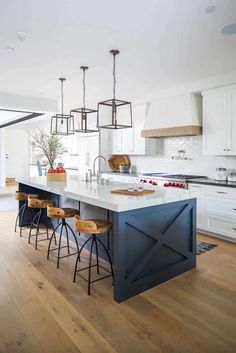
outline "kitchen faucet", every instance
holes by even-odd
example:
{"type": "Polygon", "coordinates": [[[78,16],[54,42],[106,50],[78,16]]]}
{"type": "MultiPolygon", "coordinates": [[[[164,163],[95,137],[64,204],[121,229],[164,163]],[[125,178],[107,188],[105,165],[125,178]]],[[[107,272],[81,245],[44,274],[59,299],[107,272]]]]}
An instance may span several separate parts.
{"type": "MultiPolygon", "coordinates": [[[[95,158],[93,162],[93,175],[95,176],[96,175],[95,170],[95,164],[97,159],[102,158],[104,161],[106,165],[106,161],[105,157],[101,156],[103,155],[99,155],[96,157],[95,158]]],[[[100,173],[100,168],[98,170],[100,173]]]]}

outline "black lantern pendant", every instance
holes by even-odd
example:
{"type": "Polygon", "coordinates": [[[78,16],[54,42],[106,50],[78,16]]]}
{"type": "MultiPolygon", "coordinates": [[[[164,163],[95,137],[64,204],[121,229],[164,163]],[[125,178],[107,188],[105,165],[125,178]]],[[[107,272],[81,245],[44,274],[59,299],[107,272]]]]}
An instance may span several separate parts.
{"type": "Polygon", "coordinates": [[[120,50],[114,49],[109,52],[113,55],[113,97],[112,99],[101,102],[98,103],[97,126],[100,128],[112,129],[116,129],[131,128],[132,126],[132,108],[131,103],[123,100],[116,99],[116,57],[119,53],[120,50]]]}
{"type": "Polygon", "coordinates": [[[74,118],[74,132],[89,133],[94,132],[98,132],[99,130],[97,129],[96,122],[97,124],[96,118],[97,114],[97,110],[90,109],[86,108],[85,99],[85,73],[88,68],[87,66],[80,66],[83,71],[83,106],[84,107],[71,110],[71,115],[73,112],[74,118]],[[89,115],[89,120],[88,118],[89,115]]]}
{"type": "Polygon", "coordinates": [[[64,78],[58,78],[61,82],[61,114],[55,114],[57,115],[51,117],[51,126],[50,131],[52,135],[59,135],[64,136],[74,134],[73,129],[74,131],[74,118],[72,114],[68,115],[64,114],[64,105],[63,88],[63,84],[66,79],[64,78]]]}

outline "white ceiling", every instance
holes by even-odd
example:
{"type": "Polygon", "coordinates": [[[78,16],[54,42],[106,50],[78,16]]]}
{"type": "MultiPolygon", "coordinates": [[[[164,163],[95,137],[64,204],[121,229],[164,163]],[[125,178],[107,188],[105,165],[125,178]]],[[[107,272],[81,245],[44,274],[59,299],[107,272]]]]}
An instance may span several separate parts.
{"type": "Polygon", "coordinates": [[[18,94],[56,99],[59,93],[57,78],[63,76],[68,79],[65,84],[65,100],[68,106],[75,108],[81,105],[81,78],[80,65],[85,64],[90,67],[87,76],[88,101],[95,102],[110,97],[112,92],[112,59],[108,51],[113,48],[118,48],[121,52],[117,59],[118,83],[118,95],[122,100],[144,95],[152,91],[236,70],[236,35],[225,36],[220,32],[223,26],[236,21],[236,0],[230,0],[87,0],[0,0],[0,63],[1,91],[18,94]],[[26,41],[19,41],[16,36],[17,31],[27,32],[26,41]],[[205,14],[205,8],[209,5],[216,5],[216,11],[210,14],[205,14]],[[14,51],[6,51],[6,46],[14,47],[14,51]]]}

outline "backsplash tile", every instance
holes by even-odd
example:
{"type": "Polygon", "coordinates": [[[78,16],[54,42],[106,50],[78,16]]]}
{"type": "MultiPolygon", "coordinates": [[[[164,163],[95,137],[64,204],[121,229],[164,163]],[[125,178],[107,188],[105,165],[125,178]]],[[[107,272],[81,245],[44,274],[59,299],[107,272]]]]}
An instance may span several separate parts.
{"type": "Polygon", "coordinates": [[[214,178],[215,174],[215,169],[218,167],[224,167],[228,169],[236,169],[236,156],[208,156],[202,154],[202,136],[189,136],[184,137],[174,137],[159,139],[157,141],[157,154],[154,156],[130,156],[132,166],[136,166],[137,172],[156,172],[179,173],[202,175],[214,178]],[[189,160],[177,160],[171,158],[177,155],[177,151],[182,149],[186,151],[186,156],[189,160]]]}

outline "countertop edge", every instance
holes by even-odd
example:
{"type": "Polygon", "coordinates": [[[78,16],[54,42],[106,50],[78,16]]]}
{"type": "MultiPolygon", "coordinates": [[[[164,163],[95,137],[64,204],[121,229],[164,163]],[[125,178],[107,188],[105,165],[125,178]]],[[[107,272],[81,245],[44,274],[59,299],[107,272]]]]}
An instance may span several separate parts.
{"type": "Polygon", "coordinates": [[[191,184],[195,184],[208,185],[214,186],[227,187],[236,188],[236,182],[218,181],[217,181],[213,179],[206,179],[202,180],[198,179],[189,179],[187,182],[191,184]]]}

